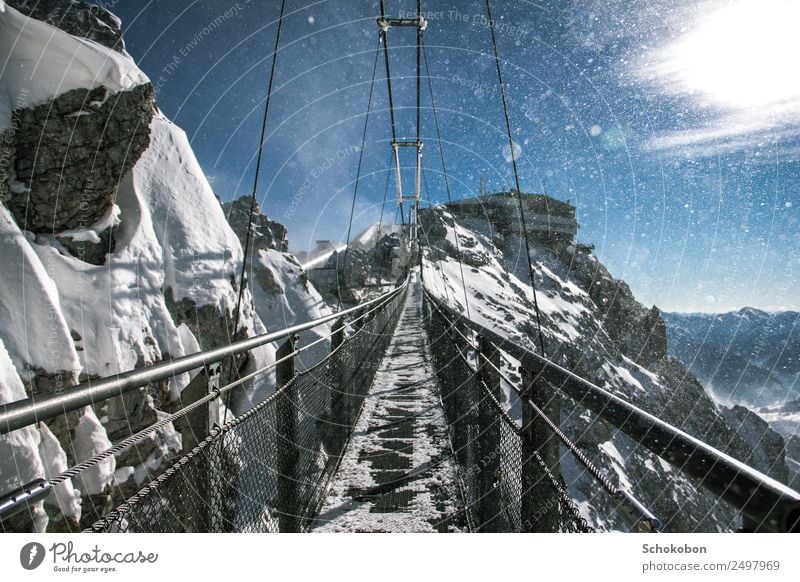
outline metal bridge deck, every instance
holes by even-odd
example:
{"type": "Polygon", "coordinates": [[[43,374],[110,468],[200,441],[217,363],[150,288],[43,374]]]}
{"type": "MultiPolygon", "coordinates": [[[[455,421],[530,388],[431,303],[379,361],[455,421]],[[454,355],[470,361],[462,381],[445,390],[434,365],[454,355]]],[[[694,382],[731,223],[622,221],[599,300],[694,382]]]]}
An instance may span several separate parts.
{"type": "Polygon", "coordinates": [[[414,279],[394,336],[367,395],[362,413],[317,520],[315,531],[382,532],[434,532],[461,531],[464,527],[462,505],[456,486],[456,470],[451,455],[439,390],[431,363],[427,335],[423,333],[420,283],[414,279]]]}

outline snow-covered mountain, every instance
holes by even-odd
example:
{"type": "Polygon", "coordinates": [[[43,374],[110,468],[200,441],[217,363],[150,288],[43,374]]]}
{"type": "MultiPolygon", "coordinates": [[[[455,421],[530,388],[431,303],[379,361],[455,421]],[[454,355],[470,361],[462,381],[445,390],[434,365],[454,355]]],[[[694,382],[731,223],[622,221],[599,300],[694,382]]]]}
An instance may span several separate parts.
{"type": "MultiPolygon", "coordinates": [[[[152,84],[123,49],[119,19],[98,5],[72,0],[0,1],[0,56],[5,65],[0,83],[0,140],[6,146],[0,159],[0,248],[5,268],[0,281],[0,404],[31,395],[57,393],[80,381],[105,376],[212,347],[326,313],[327,307],[306,281],[297,261],[266,239],[280,229],[256,231],[256,256],[244,295],[238,330],[233,328],[243,250],[236,228],[231,228],[182,131],[157,110],[152,84]]],[[[0,437],[0,489],[3,493],[35,478],[56,474],[146,426],[173,409],[191,377],[186,374],[149,391],[142,390],[0,437]]],[[[182,438],[176,427],[168,426],[150,439],[64,484],[29,515],[22,514],[3,526],[13,530],[74,530],[95,520],[159,472],[182,450],[182,438]]],[[[241,411],[270,390],[269,376],[243,388],[232,405],[241,411]]],[[[246,372],[274,361],[275,346],[268,346],[235,363],[246,372]]]]}
{"type": "Polygon", "coordinates": [[[664,313],[667,329],[669,353],[684,363],[698,378],[712,397],[722,405],[738,410],[747,409],[759,415],[785,440],[786,460],[795,488],[800,481],[800,363],[800,312],[766,312],[752,308],[744,308],[738,311],[721,314],[687,313],[664,313]]]}
{"type": "MultiPolygon", "coordinates": [[[[782,439],[761,418],[744,408],[729,410],[720,407],[709,397],[695,377],[677,360],[667,355],[665,325],[657,308],[648,309],[636,301],[625,282],[614,279],[589,248],[562,237],[555,239],[546,233],[533,233],[530,239],[544,339],[548,357],[582,376],[784,482],[788,479],[782,439]]],[[[522,239],[514,229],[456,213],[458,208],[423,210],[424,282],[437,296],[469,314],[471,318],[522,345],[538,350],[532,295],[522,239]],[[466,283],[466,300],[461,280],[466,283]]],[[[729,530],[737,527],[735,513],[691,480],[611,426],[569,401],[562,401],[561,427],[621,487],[631,488],[673,531],[706,531],[729,530]]],[[[585,517],[599,529],[625,528],[614,512],[608,498],[577,464],[566,450],[562,450],[563,474],[571,495],[577,500],[585,517]]],[[[513,416],[520,417],[510,393],[505,404],[513,416]]]]}
{"type": "Polygon", "coordinates": [[[760,408],[754,411],[768,423],[778,433],[783,436],[785,442],[786,460],[790,475],[790,485],[796,489],[800,488],[800,399],[760,408]]]}
{"type": "Polygon", "coordinates": [[[800,398],[800,312],[782,312],[770,313],[751,308],[745,308],[738,311],[721,314],[685,313],[669,313],[664,315],[667,328],[669,353],[683,362],[719,401],[744,405],[753,408],[775,405],[800,398]]]}
{"type": "Polygon", "coordinates": [[[401,225],[374,223],[352,238],[350,244],[322,241],[302,266],[307,270],[310,278],[325,299],[332,304],[356,304],[380,284],[395,281],[400,273],[393,266],[400,242],[401,225]]]}
{"type": "MultiPolygon", "coordinates": [[[[286,229],[280,224],[269,219],[256,203],[254,207],[254,214],[247,266],[248,280],[256,313],[269,329],[280,329],[329,315],[332,311],[311,282],[296,257],[287,252],[286,229]]],[[[223,209],[232,228],[244,246],[247,232],[251,201],[250,197],[243,197],[223,205],[223,209]]],[[[315,364],[330,351],[330,342],[318,342],[314,346],[301,353],[297,359],[297,367],[302,370],[315,364]]],[[[309,345],[330,334],[331,324],[325,324],[301,333],[300,346],[309,345]]]]}
{"type": "MultiPolygon", "coordinates": [[[[366,228],[360,233],[354,237],[350,244],[350,249],[354,249],[366,252],[372,250],[384,236],[399,232],[401,225],[374,223],[366,228]]],[[[310,253],[306,253],[305,259],[302,265],[305,270],[311,269],[325,267],[336,253],[342,253],[348,245],[345,243],[335,243],[331,241],[320,241],[328,244],[320,248],[313,249],[310,253]]]]}

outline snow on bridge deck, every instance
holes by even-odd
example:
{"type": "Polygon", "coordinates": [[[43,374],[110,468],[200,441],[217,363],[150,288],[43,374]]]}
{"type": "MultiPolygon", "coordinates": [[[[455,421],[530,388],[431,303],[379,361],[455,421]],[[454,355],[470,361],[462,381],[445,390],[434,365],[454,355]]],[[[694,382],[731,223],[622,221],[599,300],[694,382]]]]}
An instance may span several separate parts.
{"type": "Polygon", "coordinates": [[[364,408],[322,508],[314,532],[435,532],[460,531],[465,527],[461,500],[457,491],[456,470],[451,455],[443,411],[431,362],[427,335],[423,327],[420,284],[414,275],[406,304],[392,340],[364,403],[364,408]]]}

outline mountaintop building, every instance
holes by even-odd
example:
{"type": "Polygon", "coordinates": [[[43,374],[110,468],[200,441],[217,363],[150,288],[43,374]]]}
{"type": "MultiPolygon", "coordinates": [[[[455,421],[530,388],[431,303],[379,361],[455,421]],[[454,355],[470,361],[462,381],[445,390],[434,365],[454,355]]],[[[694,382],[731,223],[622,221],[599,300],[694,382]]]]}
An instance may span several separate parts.
{"type": "MultiPolygon", "coordinates": [[[[526,230],[529,238],[543,244],[562,243],[570,244],[574,239],[579,226],[575,216],[575,207],[567,203],[543,194],[521,193],[526,230]]],[[[522,228],[516,191],[482,195],[453,201],[446,204],[446,208],[458,218],[464,221],[479,220],[483,222],[488,221],[497,232],[504,235],[521,234],[522,228]]]]}

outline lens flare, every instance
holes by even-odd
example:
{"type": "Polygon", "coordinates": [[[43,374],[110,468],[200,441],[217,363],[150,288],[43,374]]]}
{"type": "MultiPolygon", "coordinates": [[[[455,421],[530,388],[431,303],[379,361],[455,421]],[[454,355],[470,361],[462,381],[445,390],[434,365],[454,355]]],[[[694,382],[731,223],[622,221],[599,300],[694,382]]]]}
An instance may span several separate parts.
{"type": "Polygon", "coordinates": [[[714,103],[737,109],[776,104],[800,98],[800,76],[796,74],[796,60],[800,52],[800,35],[796,32],[800,20],[800,2],[793,0],[741,0],[734,3],[726,3],[700,18],[696,25],[665,51],[662,72],[672,76],[686,92],[701,94],[714,103]]]}

